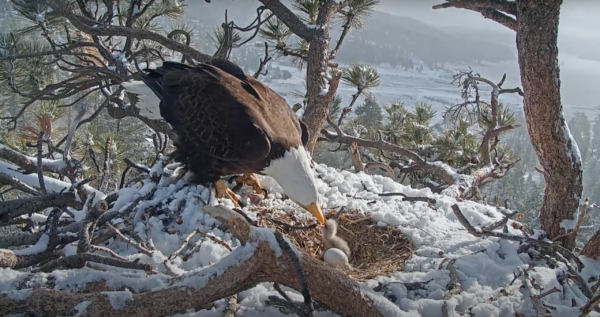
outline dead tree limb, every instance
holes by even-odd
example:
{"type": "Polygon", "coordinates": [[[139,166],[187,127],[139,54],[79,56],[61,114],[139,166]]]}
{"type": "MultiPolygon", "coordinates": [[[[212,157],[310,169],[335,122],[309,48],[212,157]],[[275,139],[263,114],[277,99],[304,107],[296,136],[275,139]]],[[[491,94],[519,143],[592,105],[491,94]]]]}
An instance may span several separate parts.
{"type": "Polygon", "coordinates": [[[464,102],[450,108],[447,112],[457,112],[452,109],[456,108],[460,109],[471,106],[476,108],[478,112],[478,117],[487,114],[482,113],[479,88],[477,83],[481,82],[489,85],[492,89],[490,96],[489,109],[489,115],[490,123],[482,138],[479,150],[481,157],[481,166],[490,165],[494,163],[491,153],[495,146],[491,141],[502,133],[519,127],[519,125],[501,125],[500,118],[500,110],[499,95],[507,93],[516,93],[523,97],[523,93],[519,87],[510,89],[503,89],[502,85],[506,77],[506,73],[498,84],[497,84],[488,79],[473,73],[473,71],[465,72],[464,71],[454,75],[454,82],[457,82],[459,86],[463,87],[462,92],[464,102]],[[468,91],[472,89],[475,90],[475,101],[468,98],[472,95],[468,91]]]}
{"type": "Polygon", "coordinates": [[[516,16],[517,12],[517,7],[516,2],[509,1],[477,0],[447,0],[447,2],[442,4],[436,5],[432,7],[433,9],[454,8],[460,8],[467,9],[478,12],[484,17],[495,21],[514,31],[517,31],[517,22],[516,17],[511,17],[510,15],[516,16]]]}
{"type": "Polygon", "coordinates": [[[81,203],[76,200],[76,194],[69,192],[65,192],[61,193],[53,193],[41,196],[32,197],[0,202],[0,222],[5,222],[22,215],[34,213],[50,207],[61,207],[66,206],[82,208],[81,203]]]}
{"type": "Polygon", "coordinates": [[[450,166],[442,162],[429,162],[417,153],[401,146],[387,142],[383,140],[369,140],[347,135],[328,117],[327,122],[336,132],[332,132],[322,128],[321,133],[326,141],[331,142],[337,142],[349,145],[354,144],[364,147],[372,148],[399,155],[413,161],[416,169],[429,173],[450,186],[441,193],[452,197],[461,198],[470,191],[471,187],[478,186],[485,180],[491,178],[502,178],[510,168],[500,165],[492,165],[484,166],[478,169],[470,175],[461,174],[457,172],[450,166]]]}
{"type": "MultiPolygon", "coordinates": [[[[36,173],[38,168],[38,159],[33,157],[26,156],[19,152],[11,149],[1,144],[0,145],[0,158],[4,159],[20,167],[23,174],[27,174],[36,173]]],[[[61,160],[41,159],[42,167],[42,171],[47,172],[60,174],[63,173],[66,168],[66,164],[61,160]]]]}
{"type": "MultiPolygon", "coordinates": [[[[166,288],[143,293],[125,294],[129,299],[116,309],[110,302],[110,294],[119,295],[119,292],[86,293],[71,293],[48,288],[34,288],[27,291],[30,296],[14,296],[21,291],[3,292],[0,296],[0,314],[32,313],[54,315],[73,315],[77,313],[75,307],[84,301],[89,302],[85,316],[160,316],[169,315],[231,296],[265,282],[275,282],[301,291],[302,287],[294,271],[294,262],[287,253],[282,251],[275,242],[274,232],[270,229],[253,227],[240,215],[221,206],[215,207],[205,206],[206,211],[228,227],[232,234],[240,241],[241,245],[218,263],[208,268],[164,280],[166,288]]],[[[307,282],[313,299],[327,306],[335,313],[346,316],[384,316],[383,312],[378,310],[375,300],[379,302],[387,300],[345,276],[342,272],[303,252],[298,258],[300,265],[305,273],[307,282]]],[[[385,306],[388,310],[396,305],[385,306]]],[[[400,309],[393,314],[401,315],[400,309]]]]}

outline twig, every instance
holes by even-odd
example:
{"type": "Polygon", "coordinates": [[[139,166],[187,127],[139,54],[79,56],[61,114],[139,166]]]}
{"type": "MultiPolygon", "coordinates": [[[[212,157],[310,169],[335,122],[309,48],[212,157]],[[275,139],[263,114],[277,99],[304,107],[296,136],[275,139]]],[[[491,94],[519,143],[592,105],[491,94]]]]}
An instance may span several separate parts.
{"type": "Polygon", "coordinates": [[[37,142],[37,170],[41,193],[46,194],[47,192],[42,168],[43,164],[42,165],[43,159],[43,144],[44,132],[40,131],[38,135],[37,142]]]}
{"type": "Polygon", "coordinates": [[[227,305],[224,310],[223,313],[223,317],[235,317],[235,313],[237,309],[237,299],[238,295],[236,294],[231,296],[230,296],[228,300],[227,305]]]}
{"type": "Polygon", "coordinates": [[[268,47],[268,43],[266,42],[264,43],[265,49],[264,58],[260,58],[259,62],[259,66],[257,70],[254,74],[253,77],[258,79],[258,78],[261,74],[263,75],[267,75],[268,71],[267,69],[265,72],[266,73],[262,73],[263,68],[265,67],[267,63],[271,60],[271,57],[269,56],[268,47]]]}
{"type": "Polygon", "coordinates": [[[448,262],[447,268],[449,271],[450,280],[447,286],[448,293],[443,297],[447,300],[450,299],[453,295],[461,293],[461,285],[458,278],[458,273],[455,267],[455,265],[456,259],[453,259],[448,262]]]}
{"type": "Polygon", "coordinates": [[[552,241],[556,241],[564,237],[572,235],[577,236],[577,232],[578,232],[581,225],[586,214],[588,206],[589,206],[589,197],[586,197],[586,199],[583,205],[575,227],[573,230],[560,235],[552,239],[552,241]]]}
{"type": "Polygon", "coordinates": [[[541,301],[540,296],[536,293],[534,288],[531,282],[527,271],[521,269],[522,271],[523,282],[529,294],[529,296],[533,306],[537,313],[537,316],[547,316],[547,309],[546,309],[541,301]]]}
{"type": "Polygon", "coordinates": [[[91,243],[91,237],[95,229],[97,222],[105,211],[108,209],[108,205],[106,201],[101,200],[92,206],[92,203],[95,197],[95,193],[93,193],[88,199],[87,207],[88,211],[85,219],[84,224],[81,228],[79,234],[79,240],[77,248],[77,253],[84,253],[89,252],[90,247],[91,243]]]}
{"type": "Polygon", "coordinates": [[[466,228],[468,232],[477,237],[482,237],[489,236],[518,242],[531,244],[537,246],[548,249],[558,256],[563,257],[562,254],[565,254],[570,259],[576,261],[579,266],[583,268],[583,264],[573,252],[556,243],[552,243],[527,237],[490,231],[483,231],[475,229],[467,220],[460,209],[457,204],[453,204],[452,208],[459,222],[466,228]]]}
{"type": "Polygon", "coordinates": [[[432,198],[426,197],[410,197],[403,193],[399,193],[391,192],[389,193],[377,193],[378,196],[383,197],[395,196],[399,196],[403,197],[403,201],[415,202],[416,201],[429,202],[427,203],[435,204],[436,200],[432,198]]]}
{"type": "Polygon", "coordinates": [[[33,196],[41,195],[41,192],[33,187],[30,186],[20,180],[16,177],[12,176],[12,177],[4,173],[0,172],[0,184],[4,184],[9,185],[16,189],[28,194],[35,195],[33,196]]]}
{"type": "Polygon", "coordinates": [[[234,211],[245,218],[246,221],[251,224],[253,223],[252,219],[247,216],[241,209],[237,208],[233,208],[232,210],[234,211]]]}
{"type": "Polygon", "coordinates": [[[108,176],[109,170],[109,165],[111,153],[111,149],[112,141],[110,137],[106,140],[104,152],[104,158],[103,167],[101,175],[100,188],[101,191],[105,191],[109,181],[104,179],[108,176]]]}
{"type": "Polygon", "coordinates": [[[78,127],[81,120],[86,111],[86,107],[85,106],[81,106],[76,116],[70,124],[69,130],[67,135],[66,138],[64,150],[64,160],[67,161],[70,159],[70,152],[72,140],[78,127]]]}
{"type": "Polygon", "coordinates": [[[281,221],[274,219],[270,218],[266,218],[269,220],[274,223],[283,227],[290,230],[309,230],[317,227],[317,224],[313,224],[306,226],[297,226],[291,225],[281,221]]]}
{"type": "Polygon", "coordinates": [[[314,308],[313,306],[309,288],[307,278],[301,266],[299,261],[298,256],[290,245],[288,244],[280,233],[276,231],[273,232],[279,246],[291,259],[293,263],[293,266],[299,279],[302,290],[302,294],[304,298],[304,305],[300,309],[299,316],[304,317],[314,317],[314,308]]]}
{"type": "Polygon", "coordinates": [[[71,268],[80,268],[84,266],[87,261],[93,262],[129,269],[134,269],[148,271],[152,271],[152,265],[136,262],[125,261],[118,259],[103,256],[89,253],[79,253],[77,254],[57,259],[50,262],[40,268],[42,272],[48,273],[62,267],[71,268]]]}
{"type": "Polygon", "coordinates": [[[130,168],[134,168],[146,173],[150,173],[151,170],[147,167],[133,162],[128,158],[124,158],[124,161],[127,165],[122,174],[121,179],[120,185],[119,187],[120,189],[124,187],[126,176],[130,168]]]}
{"type": "Polygon", "coordinates": [[[92,249],[97,251],[101,251],[107,253],[113,257],[119,259],[123,261],[128,261],[127,259],[119,255],[112,250],[108,248],[91,244],[89,245],[90,249],[92,249]]]}
{"type": "Polygon", "coordinates": [[[66,206],[77,207],[81,205],[76,199],[75,193],[70,192],[65,192],[61,193],[53,193],[45,195],[0,202],[0,222],[5,222],[22,215],[35,213],[50,207],[59,207],[66,206]]]}
{"type": "Polygon", "coordinates": [[[195,231],[190,232],[181,243],[180,247],[173,252],[168,258],[168,260],[171,260],[177,256],[184,248],[186,246],[189,244],[190,239],[198,233],[198,230],[193,230],[195,231]]]}
{"type": "Polygon", "coordinates": [[[579,317],[583,317],[588,315],[592,310],[594,310],[597,305],[600,304],[600,294],[596,294],[595,296],[588,301],[585,305],[581,307],[581,313],[579,316],[579,317]]]}
{"type": "Polygon", "coordinates": [[[285,292],[281,287],[279,283],[273,283],[273,286],[276,291],[287,301],[291,302],[293,301],[285,292]]]}
{"type": "Polygon", "coordinates": [[[106,223],[107,227],[122,241],[132,246],[144,254],[150,256],[152,256],[152,252],[142,246],[137,242],[133,239],[125,236],[116,228],[109,223],[106,223]]]}
{"type": "Polygon", "coordinates": [[[198,229],[199,230],[196,230],[198,234],[200,234],[210,239],[214,242],[221,245],[226,248],[229,252],[233,251],[231,247],[228,244],[214,236],[213,235],[198,229]]]}

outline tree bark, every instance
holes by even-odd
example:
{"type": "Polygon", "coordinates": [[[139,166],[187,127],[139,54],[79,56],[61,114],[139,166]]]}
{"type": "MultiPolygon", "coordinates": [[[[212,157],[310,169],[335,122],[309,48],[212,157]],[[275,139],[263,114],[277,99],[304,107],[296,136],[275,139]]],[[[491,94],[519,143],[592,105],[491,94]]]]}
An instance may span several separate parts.
{"type": "MultiPolygon", "coordinates": [[[[561,101],[557,40],[560,8],[562,0],[522,0],[517,2],[517,42],[518,56],[524,93],[524,111],[529,135],[538,158],[545,171],[546,184],[544,201],[539,213],[540,228],[547,232],[551,238],[572,230],[573,226],[564,226],[561,222],[574,219],[582,193],[582,168],[579,150],[569,131],[564,119],[561,101]]],[[[576,235],[567,235],[559,239],[567,249],[574,248],[576,235]]]]}
{"type": "Polygon", "coordinates": [[[306,124],[309,135],[309,139],[305,147],[312,155],[320,132],[324,125],[325,120],[329,112],[329,104],[324,102],[325,101],[321,94],[322,87],[324,87],[324,76],[320,74],[326,74],[328,65],[329,55],[329,48],[330,38],[328,25],[335,11],[325,12],[326,9],[322,9],[317,18],[317,25],[321,25],[321,34],[310,41],[307,65],[307,87],[308,101],[303,115],[303,119],[306,124]]]}
{"type": "MultiPolygon", "coordinates": [[[[253,227],[239,214],[221,206],[204,206],[205,210],[229,228],[230,232],[241,242],[241,246],[219,262],[208,268],[163,280],[167,288],[141,292],[118,291],[113,288],[107,292],[98,292],[86,293],[82,291],[73,293],[51,288],[38,287],[28,290],[23,289],[0,294],[0,315],[23,313],[52,315],[77,315],[76,306],[87,300],[87,308],[79,316],[161,316],[170,315],[207,304],[249,289],[262,282],[275,282],[295,289],[304,291],[296,270],[298,264],[304,273],[312,299],[324,304],[333,312],[343,316],[385,316],[379,309],[380,305],[384,304],[385,298],[377,294],[348,277],[342,272],[324,262],[297,250],[291,245],[287,253],[282,246],[273,246],[273,242],[280,245],[271,229],[253,227]],[[116,307],[112,304],[110,295],[125,297],[122,303],[116,307]],[[292,257],[289,253],[295,253],[297,257],[292,257]]],[[[129,279],[124,285],[119,285],[119,289],[135,289],[136,280],[129,279]]],[[[109,283],[99,281],[96,287],[105,291],[109,283]]],[[[401,311],[389,302],[385,309],[394,308],[396,317],[401,311]]]]}
{"type": "Polygon", "coordinates": [[[583,255],[593,259],[600,257],[600,230],[597,230],[595,234],[590,238],[581,251],[581,255],[583,255]]]}

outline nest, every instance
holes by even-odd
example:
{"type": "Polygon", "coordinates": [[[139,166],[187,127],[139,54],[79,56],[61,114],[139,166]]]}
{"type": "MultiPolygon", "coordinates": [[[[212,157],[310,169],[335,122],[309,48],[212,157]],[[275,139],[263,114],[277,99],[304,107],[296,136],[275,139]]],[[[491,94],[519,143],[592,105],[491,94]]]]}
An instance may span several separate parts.
{"type": "MultiPolygon", "coordinates": [[[[369,215],[353,214],[344,212],[337,214],[333,211],[327,216],[338,221],[338,230],[337,234],[347,242],[351,250],[351,256],[349,261],[353,269],[342,269],[350,277],[356,280],[365,280],[402,270],[406,261],[412,256],[413,250],[412,242],[398,229],[387,226],[379,226],[369,215]]],[[[306,217],[298,218],[294,212],[288,213],[272,213],[264,212],[260,220],[260,225],[266,227],[273,228],[289,239],[296,247],[308,253],[321,259],[324,249],[321,232],[312,219],[306,217]]]]}

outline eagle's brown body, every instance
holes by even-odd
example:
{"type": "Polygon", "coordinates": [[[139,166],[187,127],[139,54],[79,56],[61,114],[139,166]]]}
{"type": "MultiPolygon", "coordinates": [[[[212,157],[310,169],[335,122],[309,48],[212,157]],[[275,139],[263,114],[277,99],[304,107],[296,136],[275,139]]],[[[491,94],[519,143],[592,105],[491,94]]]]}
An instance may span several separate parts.
{"type": "Polygon", "coordinates": [[[250,173],[260,173],[272,160],[283,156],[286,151],[293,147],[304,145],[308,139],[306,127],[297,117],[283,98],[254,78],[244,73],[241,68],[229,61],[222,59],[214,59],[209,63],[192,66],[174,62],[164,62],[162,66],[156,69],[147,69],[141,80],[150,87],[160,100],[160,114],[172,127],[176,134],[174,159],[184,164],[193,174],[193,182],[203,184],[217,181],[222,176],[250,173]]]}

